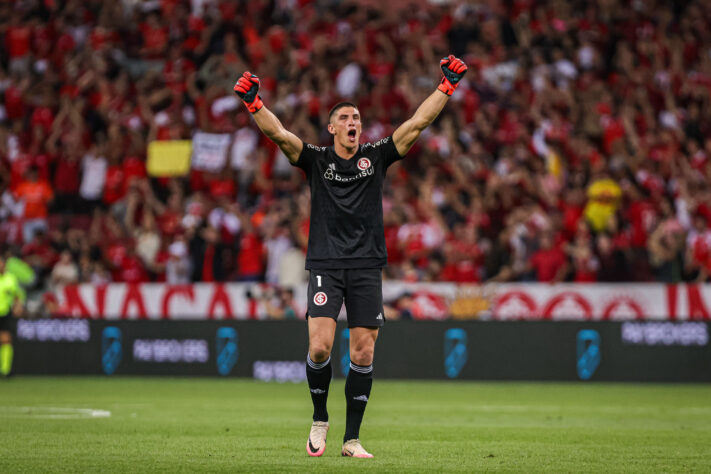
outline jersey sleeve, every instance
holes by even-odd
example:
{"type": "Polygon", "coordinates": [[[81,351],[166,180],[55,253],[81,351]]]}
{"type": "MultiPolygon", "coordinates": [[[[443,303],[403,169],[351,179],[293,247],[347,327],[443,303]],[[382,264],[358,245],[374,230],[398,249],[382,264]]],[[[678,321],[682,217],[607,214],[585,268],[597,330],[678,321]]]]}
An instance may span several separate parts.
{"type": "Polygon", "coordinates": [[[304,142],[303,145],[302,150],[296,162],[291,165],[298,167],[302,169],[308,174],[311,172],[312,166],[318,156],[318,152],[320,148],[310,144],[304,142]]]}
{"type": "Polygon", "coordinates": [[[393,139],[392,135],[380,141],[383,142],[380,146],[382,157],[385,161],[386,165],[386,168],[398,161],[403,159],[404,157],[399,155],[393,139]]]}

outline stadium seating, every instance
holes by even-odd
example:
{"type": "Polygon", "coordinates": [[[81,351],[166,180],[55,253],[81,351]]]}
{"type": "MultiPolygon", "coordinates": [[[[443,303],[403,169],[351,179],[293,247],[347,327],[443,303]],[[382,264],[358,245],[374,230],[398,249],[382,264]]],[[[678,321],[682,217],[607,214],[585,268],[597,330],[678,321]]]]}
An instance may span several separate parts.
{"type": "Polygon", "coordinates": [[[0,57],[0,243],[27,258],[48,284],[91,282],[298,281],[308,234],[308,193],[301,173],[256,128],[230,87],[243,70],[256,71],[262,79],[264,101],[304,142],[329,144],[325,125],[328,108],[343,98],[357,102],[364,117],[364,140],[376,140],[391,133],[436,86],[438,58],[451,52],[469,63],[469,74],[438,121],[429,128],[403,162],[391,170],[384,203],[390,279],[409,281],[552,281],[591,282],[642,281],[677,282],[708,281],[711,268],[711,109],[711,16],[706,2],[658,3],[651,13],[634,2],[606,2],[577,9],[569,2],[456,2],[448,10],[430,5],[404,12],[374,10],[349,1],[323,11],[312,1],[265,3],[271,10],[225,1],[164,0],[153,2],[2,2],[0,16],[7,19],[0,57]],[[154,140],[191,139],[199,132],[230,137],[218,169],[196,165],[183,177],[154,177],[146,172],[147,144],[154,140]]]}

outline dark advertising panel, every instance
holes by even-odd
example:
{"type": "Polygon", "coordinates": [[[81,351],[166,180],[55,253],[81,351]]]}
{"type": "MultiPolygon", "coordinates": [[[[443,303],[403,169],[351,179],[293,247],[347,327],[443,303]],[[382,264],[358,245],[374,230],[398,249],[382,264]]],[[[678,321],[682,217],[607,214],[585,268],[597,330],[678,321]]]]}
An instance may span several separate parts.
{"type": "MultiPolygon", "coordinates": [[[[656,381],[711,381],[711,347],[709,343],[709,324],[704,322],[450,322],[389,322],[381,332],[376,349],[375,367],[380,378],[398,378],[504,380],[656,381]]],[[[305,379],[304,365],[307,348],[307,330],[304,321],[142,321],[39,320],[17,322],[15,372],[21,374],[189,375],[251,377],[264,381],[295,382],[305,379]]],[[[345,376],[349,366],[349,330],[339,323],[333,348],[334,376],[345,376]]]]}

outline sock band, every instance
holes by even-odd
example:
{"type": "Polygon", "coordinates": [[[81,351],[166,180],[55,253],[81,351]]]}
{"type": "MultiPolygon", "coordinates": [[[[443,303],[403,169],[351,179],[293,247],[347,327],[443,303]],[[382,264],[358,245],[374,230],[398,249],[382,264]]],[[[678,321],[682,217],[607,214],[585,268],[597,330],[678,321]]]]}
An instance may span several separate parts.
{"type": "Polygon", "coordinates": [[[328,420],[327,401],[330,382],[332,378],[332,367],[330,356],[326,361],[317,363],[312,360],[308,354],[307,357],[306,374],[311,397],[314,409],[313,416],[313,420],[327,422],[328,420]]]}
{"type": "Polygon", "coordinates": [[[309,367],[315,370],[319,370],[324,368],[325,367],[330,363],[331,359],[330,355],[327,360],[323,362],[316,363],[310,358],[310,354],[307,354],[307,363],[309,367]]]}
{"type": "Polygon", "coordinates": [[[350,369],[346,378],[345,388],[346,404],[347,409],[346,416],[346,428],[344,438],[344,442],[350,439],[355,439],[359,438],[359,431],[363,417],[371,392],[373,377],[373,365],[361,366],[350,362],[350,369]]]}
{"type": "Polygon", "coordinates": [[[373,369],[373,365],[371,364],[368,366],[361,366],[357,365],[352,362],[350,362],[350,369],[356,372],[363,374],[367,374],[371,373],[373,369]]]}

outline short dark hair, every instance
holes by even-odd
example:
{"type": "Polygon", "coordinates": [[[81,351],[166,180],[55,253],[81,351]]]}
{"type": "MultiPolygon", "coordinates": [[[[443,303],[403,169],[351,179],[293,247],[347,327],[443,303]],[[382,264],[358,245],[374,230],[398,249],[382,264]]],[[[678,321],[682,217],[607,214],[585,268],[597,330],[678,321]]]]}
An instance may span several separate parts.
{"type": "Polygon", "coordinates": [[[358,107],[354,104],[351,102],[343,101],[345,102],[340,102],[333,106],[329,112],[329,117],[328,115],[329,122],[334,114],[340,109],[344,107],[352,107],[357,109],[358,107]]]}

